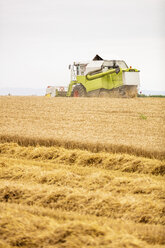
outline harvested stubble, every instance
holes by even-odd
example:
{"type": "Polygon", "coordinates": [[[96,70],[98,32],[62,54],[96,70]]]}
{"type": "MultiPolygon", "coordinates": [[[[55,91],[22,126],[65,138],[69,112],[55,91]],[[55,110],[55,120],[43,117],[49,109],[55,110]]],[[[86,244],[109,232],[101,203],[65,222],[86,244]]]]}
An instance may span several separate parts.
{"type": "Polygon", "coordinates": [[[161,158],[165,157],[165,139],[164,135],[165,113],[165,99],[115,99],[61,98],[29,97],[13,97],[0,97],[0,140],[3,142],[16,142],[22,145],[34,145],[38,144],[47,146],[54,145],[62,146],[66,148],[77,148],[90,150],[95,152],[100,151],[120,152],[149,157],[161,158]],[[140,118],[145,115],[148,118],[140,118]]]}
{"type": "Polygon", "coordinates": [[[35,147],[23,147],[13,143],[0,144],[0,207],[1,211],[0,228],[0,247],[56,247],[60,248],[95,247],[110,247],[114,248],[123,247],[142,247],[164,247],[165,243],[165,208],[164,204],[165,190],[164,176],[165,168],[165,161],[156,159],[152,159],[125,154],[110,154],[105,152],[93,153],[89,151],[84,151],[76,149],[67,149],[60,147],[44,147],[39,146],[35,147]]]}

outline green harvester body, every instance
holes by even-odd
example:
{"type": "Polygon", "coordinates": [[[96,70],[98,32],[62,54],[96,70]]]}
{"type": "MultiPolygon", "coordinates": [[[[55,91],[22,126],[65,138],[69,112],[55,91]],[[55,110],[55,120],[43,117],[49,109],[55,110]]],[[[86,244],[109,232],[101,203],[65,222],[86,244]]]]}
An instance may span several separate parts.
{"type": "Polygon", "coordinates": [[[136,69],[122,69],[120,68],[119,74],[118,72],[117,74],[115,69],[111,69],[106,72],[99,73],[94,75],[90,75],[82,76],[79,75],[76,77],[76,81],[71,81],[68,88],[67,95],[67,96],[71,96],[72,90],[74,85],[79,84],[83,85],[86,90],[87,93],[91,91],[93,91],[101,89],[111,90],[112,89],[117,88],[124,85],[123,80],[123,72],[127,72],[131,71],[140,72],[136,69]]]}
{"type": "Polygon", "coordinates": [[[67,89],[65,90],[66,87],[59,87],[59,89],[56,87],[48,87],[46,95],[50,96],[54,96],[81,97],[136,97],[138,92],[138,88],[140,83],[139,70],[135,69],[132,69],[132,67],[128,68],[127,64],[122,60],[104,60],[97,54],[92,61],[88,62],[74,62],[73,65],[69,65],[69,69],[71,70],[71,78],[70,83],[67,89]]]}

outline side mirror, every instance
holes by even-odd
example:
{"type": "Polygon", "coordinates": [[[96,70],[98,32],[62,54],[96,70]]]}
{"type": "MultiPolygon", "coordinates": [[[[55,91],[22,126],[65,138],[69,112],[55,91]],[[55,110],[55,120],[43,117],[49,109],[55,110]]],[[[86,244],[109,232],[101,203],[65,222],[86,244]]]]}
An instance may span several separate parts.
{"type": "Polygon", "coordinates": [[[69,71],[71,69],[71,65],[69,65],[69,71]]]}

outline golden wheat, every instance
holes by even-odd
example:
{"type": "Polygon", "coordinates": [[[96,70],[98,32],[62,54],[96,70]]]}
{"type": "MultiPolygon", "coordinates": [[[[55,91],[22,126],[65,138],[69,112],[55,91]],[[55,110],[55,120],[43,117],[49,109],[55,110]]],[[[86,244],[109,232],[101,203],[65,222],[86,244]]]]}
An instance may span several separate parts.
{"type": "Polygon", "coordinates": [[[165,184],[164,181],[165,165],[164,161],[125,154],[110,154],[105,152],[95,153],[74,149],[68,149],[57,147],[23,147],[13,143],[0,144],[0,197],[1,219],[0,231],[1,235],[0,243],[1,247],[60,247],[115,247],[162,247],[165,243],[165,232],[163,226],[165,224],[164,207],[165,184]]]}
{"type": "Polygon", "coordinates": [[[34,145],[38,144],[45,145],[59,145],[68,148],[76,148],[85,149],[93,151],[100,151],[121,152],[150,157],[161,158],[165,157],[165,139],[164,134],[165,114],[164,110],[165,106],[165,99],[159,99],[94,99],[56,98],[32,97],[0,97],[0,138],[2,142],[12,141],[24,145],[34,145]]]}
{"type": "Polygon", "coordinates": [[[89,99],[26,97],[0,97],[0,180],[0,248],[14,248],[18,247],[29,248],[75,248],[79,247],[102,248],[152,248],[163,248],[165,244],[165,179],[165,164],[164,113],[165,99],[89,99]]]}

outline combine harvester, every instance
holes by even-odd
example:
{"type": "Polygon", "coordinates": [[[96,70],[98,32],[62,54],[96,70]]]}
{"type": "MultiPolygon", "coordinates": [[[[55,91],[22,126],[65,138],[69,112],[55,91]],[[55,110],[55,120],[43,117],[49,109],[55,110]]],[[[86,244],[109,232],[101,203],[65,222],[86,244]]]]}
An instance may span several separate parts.
{"type": "Polygon", "coordinates": [[[69,69],[71,70],[71,81],[68,88],[63,86],[59,87],[48,86],[46,93],[47,96],[58,97],[58,96],[77,97],[119,97],[132,98],[137,96],[139,84],[140,84],[139,70],[135,69],[132,69],[132,67],[128,68],[127,64],[122,60],[104,60],[97,54],[92,61],[88,63],[74,62],[73,65],[69,65],[69,69]]]}

